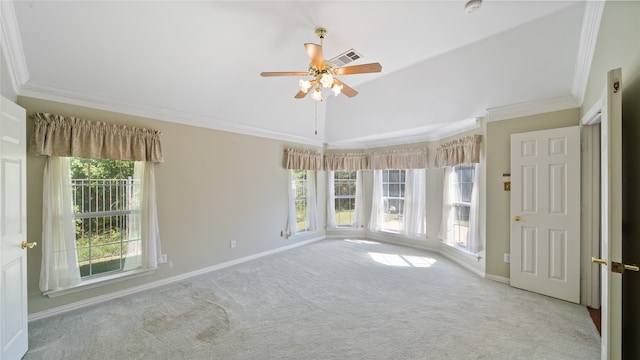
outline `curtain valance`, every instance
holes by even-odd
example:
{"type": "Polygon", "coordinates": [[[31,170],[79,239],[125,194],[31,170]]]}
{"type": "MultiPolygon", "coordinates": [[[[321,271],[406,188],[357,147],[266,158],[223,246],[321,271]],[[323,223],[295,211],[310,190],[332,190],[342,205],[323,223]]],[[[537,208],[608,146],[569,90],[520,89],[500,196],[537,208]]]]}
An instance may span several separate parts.
{"type": "Polygon", "coordinates": [[[163,153],[160,138],[161,133],[156,130],[104,123],[71,117],[66,117],[45,113],[35,113],[33,117],[35,121],[35,127],[30,146],[34,149],[36,155],[42,155],[64,157],[79,157],[86,158],[154,162],[163,162],[163,153]]]}
{"type": "Polygon", "coordinates": [[[476,163],[480,163],[480,151],[481,135],[475,134],[451,141],[443,144],[439,146],[436,152],[435,167],[439,167],[454,166],[462,164],[476,163]]]}
{"type": "Polygon", "coordinates": [[[335,171],[342,170],[346,171],[361,170],[368,170],[369,161],[368,160],[368,156],[366,154],[358,153],[330,153],[324,155],[324,166],[325,170],[330,171],[335,171]]]}
{"type": "Polygon", "coordinates": [[[410,148],[406,149],[401,149],[378,152],[374,152],[371,156],[371,169],[375,170],[398,169],[424,169],[428,167],[428,159],[427,148],[410,148]]]}
{"type": "Polygon", "coordinates": [[[312,150],[298,149],[289,148],[285,149],[286,165],[286,169],[305,170],[322,170],[322,155],[317,151],[312,150]]]}

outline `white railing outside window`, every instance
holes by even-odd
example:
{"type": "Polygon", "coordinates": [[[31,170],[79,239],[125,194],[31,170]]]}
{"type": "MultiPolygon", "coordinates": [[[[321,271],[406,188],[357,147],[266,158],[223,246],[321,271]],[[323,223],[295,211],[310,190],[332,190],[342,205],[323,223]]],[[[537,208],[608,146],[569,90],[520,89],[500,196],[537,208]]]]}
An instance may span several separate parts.
{"type": "Polygon", "coordinates": [[[136,214],[139,210],[134,208],[133,198],[140,189],[140,182],[129,177],[125,179],[71,179],[76,235],[76,249],[81,276],[85,278],[123,270],[125,259],[132,256],[140,256],[140,240],[138,231],[130,231],[133,220],[132,214],[136,214]],[[137,248],[139,251],[130,251],[137,248]]]}

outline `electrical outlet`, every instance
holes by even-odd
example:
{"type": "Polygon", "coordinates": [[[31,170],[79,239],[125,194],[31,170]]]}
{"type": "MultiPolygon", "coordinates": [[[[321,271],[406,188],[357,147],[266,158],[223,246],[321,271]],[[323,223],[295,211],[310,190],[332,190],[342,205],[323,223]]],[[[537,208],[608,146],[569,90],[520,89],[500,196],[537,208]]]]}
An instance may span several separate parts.
{"type": "Polygon", "coordinates": [[[281,237],[285,237],[286,234],[284,230],[281,230],[280,235],[281,237]]]}
{"type": "Polygon", "coordinates": [[[159,263],[167,263],[168,259],[168,258],[167,254],[161,254],[159,259],[159,263]]]}
{"type": "Polygon", "coordinates": [[[506,263],[510,263],[510,253],[504,253],[504,262],[506,263]]]}
{"type": "Polygon", "coordinates": [[[230,248],[232,248],[232,249],[236,247],[237,243],[236,240],[231,240],[230,243],[230,248]]]}

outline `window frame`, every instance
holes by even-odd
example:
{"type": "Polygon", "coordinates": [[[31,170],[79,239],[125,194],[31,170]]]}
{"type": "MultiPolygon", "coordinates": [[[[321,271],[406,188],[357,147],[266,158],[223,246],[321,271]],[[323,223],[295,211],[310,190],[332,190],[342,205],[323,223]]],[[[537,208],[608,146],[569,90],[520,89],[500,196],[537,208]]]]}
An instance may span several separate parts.
{"type": "Polygon", "coordinates": [[[381,231],[393,233],[400,233],[402,228],[405,226],[404,210],[404,206],[406,199],[406,169],[400,169],[388,170],[382,170],[382,194],[383,214],[384,220],[380,227],[381,231]],[[394,215],[397,216],[397,228],[393,227],[388,227],[389,221],[386,220],[394,215]],[[392,206],[389,200],[397,201],[398,204],[397,213],[393,215],[390,211],[392,206]],[[390,196],[391,192],[391,185],[398,185],[398,196],[390,196]],[[388,181],[391,177],[390,172],[398,172],[398,181],[388,181]]]}
{"type": "Polygon", "coordinates": [[[475,173],[478,170],[475,164],[460,164],[448,168],[449,174],[449,180],[448,189],[450,194],[457,194],[456,198],[449,201],[450,211],[454,211],[455,217],[452,222],[448,227],[446,233],[446,238],[442,240],[448,245],[452,246],[466,252],[471,253],[469,249],[470,245],[469,235],[471,230],[470,217],[472,209],[472,202],[475,173]],[[459,225],[462,220],[458,217],[461,208],[467,208],[467,226],[459,225]],[[463,192],[461,185],[465,184],[470,185],[471,190],[469,194],[469,200],[465,201],[462,194],[463,192]],[[459,175],[461,170],[470,170],[470,181],[464,182],[460,181],[461,175],[459,175]],[[461,235],[461,227],[466,227],[466,234],[463,241],[461,235]],[[458,227],[457,231],[454,226],[458,227]]]}
{"type": "Polygon", "coordinates": [[[329,191],[333,191],[333,204],[336,223],[336,228],[352,228],[356,227],[358,206],[357,202],[358,172],[357,170],[335,170],[333,173],[333,177],[334,187],[329,191]],[[339,209],[335,207],[339,200],[350,200],[353,205],[349,210],[351,214],[351,223],[348,225],[344,225],[338,224],[337,218],[339,209]],[[339,184],[347,185],[349,189],[349,194],[346,195],[342,194],[338,195],[335,191],[339,184]],[[336,178],[340,173],[349,173],[348,178],[336,178]]]}
{"type": "MultiPolygon", "coordinates": [[[[130,238],[132,233],[129,224],[134,216],[139,215],[139,209],[135,209],[132,200],[135,193],[140,191],[142,185],[139,179],[134,179],[134,173],[135,161],[90,159],[86,158],[70,157],[71,162],[78,161],[86,167],[87,178],[75,178],[71,175],[71,192],[76,235],[75,248],[77,265],[80,271],[81,284],[98,282],[105,278],[125,276],[142,268],[139,266],[125,270],[125,261],[128,255],[127,250],[128,245],[134,241],[140,242],[139,233],[137,239],[130,238]],[[94,162],[104,163],[113,161],[122,163],[129,167],[128,171],[121,172],[119,177],[108,179],[93,177],[91,169],[94,162]],[[103,221],[102,228],[106,230],[106,218],[112,218],[116,217],[118,224],[114,227],[109,219],[110,233],[115,228],[119,240],[101,244],[93,243],[100,230],[99,222],[103,221]],[[97,261],[101,258],[92,256],[92,249],[105,248],[111,245],[114,249],[119,247],[119,254],[112,256],[111,260],[97,261]],[[94,266],[101,263],[118,260],[118,268],[108,269],[104,271],[94,271],[94,266]],[[78,246],[81,238],[86,239],[88,245],[78,246]],[[86,251],[89,252],[85,263],[84,256],[79,256],[86,251]],[[115,188],[116,195],[105,196],[115,188]],[[88,230],[86,233],[84,224],[88,224],[88,230]],[[85,199],[88,206],[85,212],[85,199]],[[105,204],[105,200],[109,200],[109,205],[105,204]],[[85,276],[83,272],[83,266],[88,266],[84,270],[85,276]],[[79,237],[79,229],[83,236],[79,237]],[[100,203],[102,199],[102,210],[100,203]],[[96,225],[94,230],[94,219],[96,225]]],[[[143,256],[142,252],[139,256],[143,256]]]]}

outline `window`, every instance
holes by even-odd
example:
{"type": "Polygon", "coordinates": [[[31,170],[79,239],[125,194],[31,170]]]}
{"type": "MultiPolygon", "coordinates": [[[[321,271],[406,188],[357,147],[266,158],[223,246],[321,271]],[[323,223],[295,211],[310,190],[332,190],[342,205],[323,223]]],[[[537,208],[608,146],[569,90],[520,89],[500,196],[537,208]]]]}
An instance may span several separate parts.
{"type": "Polygon", "coordinates": [[[290,170],[290,201],[288,227],[288,231],[290,235],[304,233],[302,232],[313,231],[317,230],[315,187],[315,175],[314,171],[306,170],[290,170]]]}
{"type": "Polygon", "coordinates": [[[384,218],[382,226],[382,230],[400,231],[403,228],[404,216],[405,186],[406,172],[405,170],[382,170],[382,194],[384,218]]]}
{"type": "Polygon", "coordinates": [[[459,247],[469,252],[475,252],[471,233],[473,229],[474,223],[473,215],[475,206],[474,197],[474,184],[477,180],[476,174],[477,170],[475,164],[451,166],[445,169],[445,178],[443,203],[443,221],[441,235],[444,241],[449,244],[459,247]]]}
{"type": "Polygon", "coordinates": [[[82,278],[124,270],[126,257],[142,255],[132,249],[140,249],[140,232],[133,229],[135,225],[134,217],[138,212],[134,200],[140,189],[140,180],[134,180],[134,162],[128,161],[70,158],[73,209],[75,221],[75,241],[78,266],[82,278]]]}
{"type": "Polygon", "coordinates": [[[356,221],[356,199],[357,177],[357,171],[333,171],[333,199],[334,217],[336,227],[353,227],[356,221]]]}
{"type": "Polygon", "coordinates": [[[409,169],[405,170],[374,170],[374,180],[371,215],[369,227],[371,231],[383,231],[394,232],[414,238],[423,238],[426,230],[426,169],[409,169]]]}
{"type": "Polygon", "coordinates": [[[39,286],[45,295],[53,296],[85,289],[84,285],[113,281],[156,269],[158,264],[166,258],[161,252],[155,194],[155,164],[163,161],[160,133],[156,130],[65,117],[53,114],[35,113],[33,117],[35,125],[31,143],[35,154],[47,156],[43,173],[42,259],[39,286]]]}
{"type": "Polygon", "coordinates": [[[296,225],[295,229],[296,233],[303,232],[308,230],[307,212],[308,202],[307,179],[307,170],[292,170],[293,174],[295,191],[295,203],[296,225]]]}

